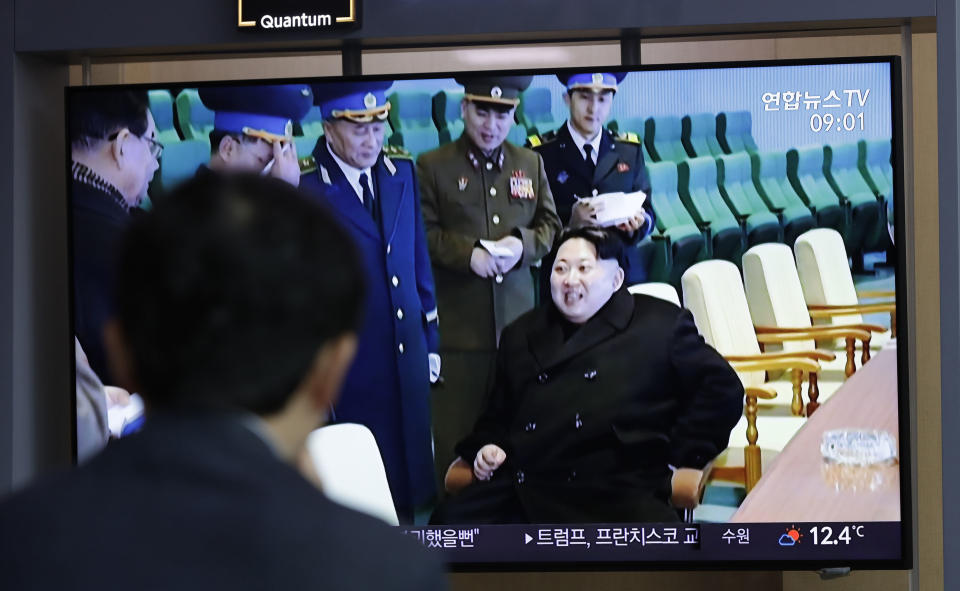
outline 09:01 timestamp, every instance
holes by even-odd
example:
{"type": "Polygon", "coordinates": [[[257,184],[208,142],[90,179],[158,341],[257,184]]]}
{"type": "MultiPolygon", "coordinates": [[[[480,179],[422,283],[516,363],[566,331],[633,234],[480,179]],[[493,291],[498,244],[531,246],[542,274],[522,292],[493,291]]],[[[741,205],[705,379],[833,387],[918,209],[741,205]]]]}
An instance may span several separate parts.
{"type": "Polygon", "coordinates": [[[864,113],[861,112],[856,114],[847,112],[841,116],[836,116],[831,113],[815,113],[810,116],[810,127],[812,131],[816,133],[833,130],[838,131],[847,131],[864,130],[864,113]]]}

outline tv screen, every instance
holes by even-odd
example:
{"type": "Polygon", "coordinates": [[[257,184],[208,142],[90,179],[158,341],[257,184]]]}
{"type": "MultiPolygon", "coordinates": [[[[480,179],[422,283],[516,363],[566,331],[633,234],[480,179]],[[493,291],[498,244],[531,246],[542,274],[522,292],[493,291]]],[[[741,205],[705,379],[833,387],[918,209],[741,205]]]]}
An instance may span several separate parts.
{"type": "Polygon", "coordinates": [[[104,353],[103,328],[113,311],[115,249],[125,226],[185,180],[200,175],[250,171],[282,178],[333,213],[355,241],[368,282],[357,356],[330,419],[309,438],[310,457],[329,497],[395,525],[459,569],[760,568],[909,568],[911,554],[905,345],[895,337],[904,330],[902,224],[899,60],[895,56],[857,59],[456,73],[67,89],[74,331],[77,354],[76,443],[78,462],[150,423],[139,395],[117,387],[104,353]],[[119,137],[142,143],[140,151],[111,149],[119,137]]]}

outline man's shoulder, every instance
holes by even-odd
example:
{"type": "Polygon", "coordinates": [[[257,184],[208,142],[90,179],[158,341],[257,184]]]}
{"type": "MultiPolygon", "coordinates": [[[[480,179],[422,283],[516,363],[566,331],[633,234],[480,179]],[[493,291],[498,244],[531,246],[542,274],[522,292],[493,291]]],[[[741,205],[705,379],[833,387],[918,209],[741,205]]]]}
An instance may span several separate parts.
{"type": "Polygon", "coordinates": [[[460,157],[461,152],[457,141],[449,142],[429,151],[420,154],[417,160],[417,164],[422,167],[441,166],[448,162],[460,157]]]}
{"type": "Polygon", "coordinates": [[[534,134],[527,137],[526,146],[542,154],[556,150],[559,146],[558,139],[558,133],[555,129],[548,132],[540,134],[534,134]]]}
{"type": "Polygon", "coordinates": [[[522,166],[531,166],[536,167],[541,159],[541,155],[536,151],[530,148],[515,145],[506,140],[502,145],[506,157],[509,161],[522,166]]]}

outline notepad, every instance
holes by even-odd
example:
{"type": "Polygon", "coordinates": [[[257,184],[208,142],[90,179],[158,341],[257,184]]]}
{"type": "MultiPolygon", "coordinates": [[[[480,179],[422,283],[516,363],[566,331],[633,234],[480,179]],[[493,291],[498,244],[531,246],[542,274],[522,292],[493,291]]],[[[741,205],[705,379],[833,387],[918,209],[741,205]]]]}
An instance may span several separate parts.
{"type": "Polygon", "coordinates": [[[513,252],[508,248],[498,244],[494,241],[490,240],[479,240],[481,246],[491,254],[496,257],[509,257],[513,256],[513,252]]]}
{"type": "Polygon", "coordinates": [[[624,223],[637,215],[646,199],[647,195],[642,191],[630,192],[632,193],[616,192],[602,194],[579,200],[582,202],[592,206],[596,209],[597,225],[604,227],[613,226],[624,223]]]}

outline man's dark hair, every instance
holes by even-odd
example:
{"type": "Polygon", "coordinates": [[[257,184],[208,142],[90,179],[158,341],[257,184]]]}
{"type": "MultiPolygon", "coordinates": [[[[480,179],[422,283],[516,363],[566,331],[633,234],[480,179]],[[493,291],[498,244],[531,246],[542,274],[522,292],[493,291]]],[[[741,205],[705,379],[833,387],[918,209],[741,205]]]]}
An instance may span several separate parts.
{"type": "Polygon", "coordinates": [[[282,181],[261,176],[209,174],[187,181],[130,226],[122,241],[117,288],[117,308],[121,329],[130,350],[134,374],[146,403],[155,408],[241,408],[264,416],[282,409],[307,372],[320,348],[332,338],[357,330],[363,297],[361,267],[350,237],[321,205],[315,204],[282,181]]]}
{"type": "Polygon", "coordinates": [[[134,135],[143,136],[146,131],[148,122],[147,115],[149,104],[146,91],[91,90],[72,94],[70,98],[69,115],[69,125],[71,146],[75,148],[88,148],[126,127],[134,135]]]}
{"type": "Polygon", "coordinates": [[[255,143],[261,140],[260,138],[249,136],[243,134],[213,129],[209,133],[211,156],[218,154],[219,147],[224,137],[230,136],[240,143],[255,143]]]}
{"type": "Polygon", "coordinates": [[[622,264],[624,243],[622,239],[614,232],[605,228],[589,226],[564,229],[555,245],[554,256],[564,242],[577,238],[581,238],[591,243],[595,247],[598,259],[608,260],[615,259],[622,264]]]}

